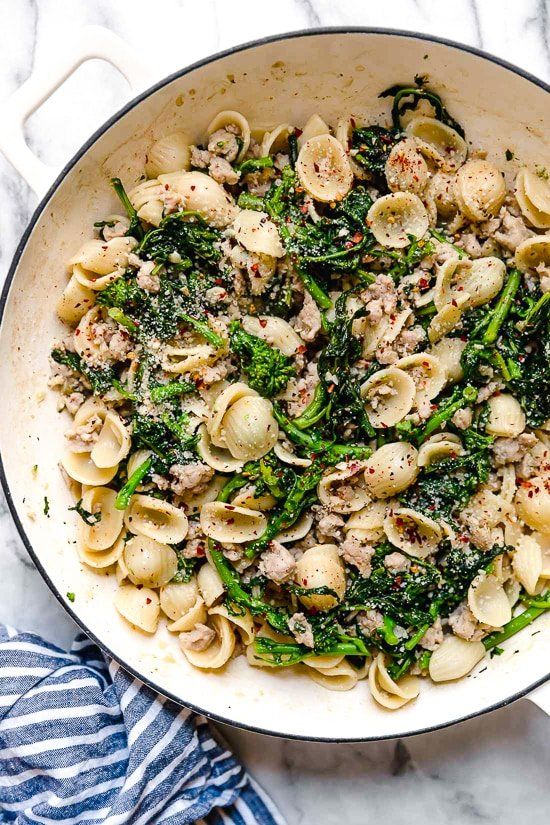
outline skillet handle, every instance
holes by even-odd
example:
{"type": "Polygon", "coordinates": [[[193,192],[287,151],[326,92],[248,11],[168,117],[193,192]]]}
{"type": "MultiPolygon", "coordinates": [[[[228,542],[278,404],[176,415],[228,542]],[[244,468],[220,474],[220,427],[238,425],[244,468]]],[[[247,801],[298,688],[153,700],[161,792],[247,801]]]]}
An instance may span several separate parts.
{"type": "Polygon", "coordinates": [[[52,55],[46,66],[35,67],[31,75],[2,105],[2,117],[0,123],[0,149],[37,195],[41,197],[49,187],[60,170],[45,164],[35,155],[26,143],[23,129],[26,119],[83,63],[91,59],[102,59],[114,66],[129,82],[132,94],[136,94],[147,87],[152,81],[150,74],[136,57],[131,47],[113,32],[100,26],[84,26],[76,33],[62,54],[52,55]]]}
{"type": "Polygon", "coordinates": [[[527,699],[536,705],[548,715],[550,716],[550,683],[548,682],[527,695],[527,699]]]}

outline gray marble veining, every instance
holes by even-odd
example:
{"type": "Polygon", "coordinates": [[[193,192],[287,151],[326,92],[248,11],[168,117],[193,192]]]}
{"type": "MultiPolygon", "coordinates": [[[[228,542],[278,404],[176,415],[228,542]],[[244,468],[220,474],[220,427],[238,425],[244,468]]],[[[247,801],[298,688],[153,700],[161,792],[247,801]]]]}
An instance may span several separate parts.
{"type": "MultiPolygon", "coordinates": [[[[360,825],[383,822],[417,824],[429,817],[432,822],[465,825],[482,822],[504,825],[523,819],[544,821],[548,812],[547,776],[550,767],[549,720],[525,700],[497,713],[437,733],[396,742],[334,746],[266,739],[250,733],[223,728],[250,768],[278,802],[291,825],[360,825]]],[[[0,100],[10,94],[24,81],[34,67],[47,72],[49,56],[64,45],[78,27],[89,23],[105,25],[126,39],[151,64],[157,77],[215,51],[263,35],[321,25],[357,25],[402,28],[430,33],[482,47],[546,79],[550,78],[550,0],[454,0],[453,4],[432,0],[338,0],[281,0],[266,9],[255,0],[201,0],[165,0],[153,6],[142,0],[0,0],[0,100]]],[[[95,127],[119,107],[128,95],[126,83],[111,67],[95,62],[84,65],[27,123],[27,140],[44,161],[55,165],[65,161],[95,127]]],[[[67,644],[76,628],[58,605],[30,561],[2,499],[0,506],[2,573],[0,580],[0,620],[38,631],[61,644],[67,644]]],[[[4,276],[19,238],[35,206],[35,196],[0,155],[0,275],[4,276]]]]}

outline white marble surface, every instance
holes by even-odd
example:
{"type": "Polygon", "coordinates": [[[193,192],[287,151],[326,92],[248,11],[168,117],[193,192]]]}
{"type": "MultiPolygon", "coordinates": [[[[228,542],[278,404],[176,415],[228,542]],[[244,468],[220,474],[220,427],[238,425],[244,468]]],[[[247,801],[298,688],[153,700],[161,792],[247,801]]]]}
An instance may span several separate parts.
{"type": "MultiPolygon", "coordinates": [[[[465,825],[482,822],[504,825],[523,819],[543,821],[547,819],[550,723],[539,709],[524,701],[496,713],[437,733],[398,742],[363,745],[333,746],[271,740],[249,733],[223,729],[249,767],[272,794],[292,825],[345,823],[349,825],[378,822],[419,823],[429,816],[432,822],[465,825]]],[[[550,0],[389,0],[281,0],[269,5],[257,0],[163,0],[154,4],[141,0],[0,0],[0,101],[16,89],[34,68],[47,73],[51,55],[62,49],[72,33],[85,23],[105,25],[120,35],[152,62],[152,80],[213,52],[256,37],[319,25],[366,25],[416,30],[459,40],[488,50],[548,80],[550,76],[550,0]]],[[[110,67],[97,61],[84,65],[26,124],[29,145],[50,165],[61,164],[106,117],[124,103],[128,95],[127,83],[110,67]]],[[[28,558],[2,500],[0,504],[0,538],[2,569],[0,580],[0,620],[38,632],[65,645],[76,628],[55,601],[28,558]]],[[[18,240],[35,206],[35,197],[0,154],[0,273],[3,278],[18,240]]]]}

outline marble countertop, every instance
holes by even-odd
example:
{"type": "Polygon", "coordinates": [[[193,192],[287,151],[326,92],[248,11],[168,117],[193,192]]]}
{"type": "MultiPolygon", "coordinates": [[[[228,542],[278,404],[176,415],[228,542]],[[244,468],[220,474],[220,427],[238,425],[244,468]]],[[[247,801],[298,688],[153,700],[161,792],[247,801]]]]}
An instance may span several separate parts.
{"type": "MultiPolygon", "coordinates": [[[[222,729],[251,770],[273,796],[292,825],[384,822],[416,824],[428,815],[433,822],[461,825],[483,822],[504,825],[523,819],[547,818],[550,720],[530,702],[522,701],[510,707],[443,731],[402,741],[357,745],[321,745],[271,739],[227,728],[222,729]]],[[[83,24],[100,24],[122,36],[151,66],[152,80],[216,51],[261,36],[320,25],[365,25],[406,29],[436,34],[486,49],[549,81],[550,77],[550,0],[456,0],[451,4],[430,0],[387,0],[383,3],[359,0],[280,0],[267,11],[258,0],[200,0],[165,0],[155,4],[141,0],[0,0],[0,101],[24,82],[34,67],[47,72],[48,62],[83,24]]],[[[96,60],[81,67],[27,123],[27,139],[32,149],[49,165],[64,163],[96,127],[125,102],[129,93],[125,80],[109,66],[96,60]]],[[[2,548],[2,575],[0,579],[0,621],[39,632],[59,644],[67,644],[77,629],[57,603],[29,559],[2,499],[0,503],[0,540],[2,548]]],[[[36,204],[36,197],[0,154],[0,276],[4,277],[18,240],[36,204]]]]}

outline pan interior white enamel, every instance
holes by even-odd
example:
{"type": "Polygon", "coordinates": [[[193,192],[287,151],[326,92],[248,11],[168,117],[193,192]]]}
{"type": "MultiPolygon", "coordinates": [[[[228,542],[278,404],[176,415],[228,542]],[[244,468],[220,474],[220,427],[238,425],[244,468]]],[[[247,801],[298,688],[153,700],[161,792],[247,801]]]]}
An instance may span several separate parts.
{"type": "Polygon", "coordinates": [[[285,735],[342,739],[399,735],[447,723],[503,701],[547,676],[550,616],[507,643],[504,655],[481,663],[472,676],[458,683],[436,687],[425,685],[420,699],[394,714],[376,707],[362,683],[349,693],[330,692],[289,671],[269,672],[250,668],[244,659],[233,661],[222,675],[191,670],[170,634],[163,629],[152,639],[130,629],[117,614],[111,601],[116,580],[87,571],[79,564],[74,545],[75,515],[66,510],[71,502],[57,467],[63,444],[64,422],[55,409],[55,398],[46,391],[49,343],[61,330],[54,313],[55,300],[66,281],[64,262],[91,232],[91,223],[113,210],[114,204],[108,181],[114,173],[129,183],[142,174],[146,148],[153,138],[182,127],[196,140],[217,110],[241,109],[253,123],[268,127],[283,121],[301,124],[316,110],[330,123],[343,113],[352,113],[359,123],[387,112],[387,102],[376,99],[379,91],[394,83],[408,81],[416,74],[428,74],[434,87],[441,92],[453,116],[463,123],[473,147],[484,146],[501,167],[514,165],[503,160],[507,148],[525,163],[547,157],[545,138],[550,128],[547,92],[507,69],[462,50],[418,39],[370,33],[333,33],[282,40],[232,54],[186,74],[145,99],[107,130],[67,174],[39,218],[19,262],[5,310],[0,342],[0,444],[9,487],[26,533],[43,568],[60,594],[75,592],[74,611],[106,648],[162,691],[229,721],[285,735]],[[43,515],[44,495],[51,504],[49,519],[43,515]],[[36,480],[32,468],[38,464],[36,480]]]}

